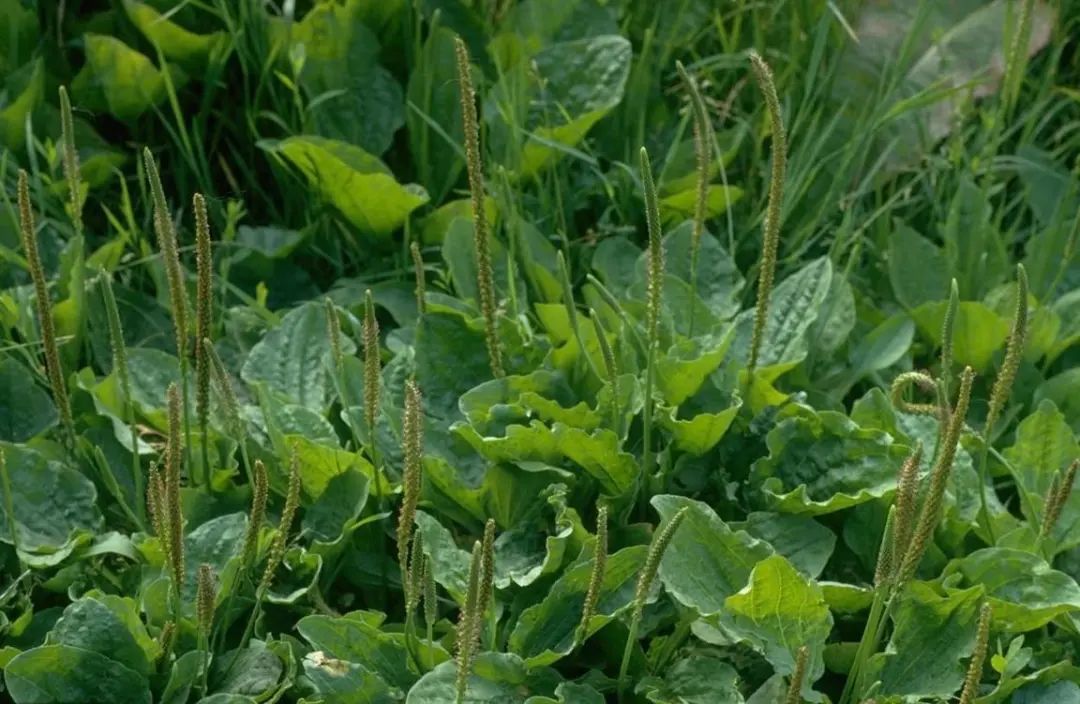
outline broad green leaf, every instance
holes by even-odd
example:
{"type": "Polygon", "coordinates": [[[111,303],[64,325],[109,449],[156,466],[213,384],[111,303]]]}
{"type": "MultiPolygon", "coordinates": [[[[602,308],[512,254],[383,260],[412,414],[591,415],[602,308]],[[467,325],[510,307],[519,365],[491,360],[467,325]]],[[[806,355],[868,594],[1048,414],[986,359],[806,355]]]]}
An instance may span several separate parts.
{"type": "MultiPolygon", "coordinates": [[[[1048,360],[1052,361],[1064,352],[1080,343],[1080,287],[1058,298],[1052,305],[1051,309],[1061,322],[1057,337],[1047,355],[1048,360]]],[[[1036,310],[1043,310],[1042,306],[1036,310]]]]}
{"type": "Polygon", "coordinates": [[[20,0],[0,0],[0,36],[4,36],[6,41],[0,49],[0,75],[8,75],[18,67],[30,60],[33,51],[39,44],[39,23],[35,8],[24,6],[20,0]]]}
{"type": "MultiPolygon", "coordinates": [[[[559,678],[552,670],[544,669],[528,670],[520,658],[512,654],[488,652],[479,654],[474,662],[473,669],[467,681],[466,701],[470,704],[524,704],[531,694],[546,694],[553,691],[559,678]]],[[[424,675],[408,693],[406,704],[457,704],[455,684],[457,671],[456,661],[447,661],[424,675]]]]}
{"type": "Polygon", "coordinates": [[[185,578],[181,595],[186,611],[194,615],[197,587],[197,572],[201,564],[209,564],[218,580],[217,602],[222,602],[231,589],[239,563],[242,546],[247,527],[247,517],[245,513],[232,513],[209,520],[184,536],[185,568],[185,578]]]}
{"type": "Polygon", "coordinates": [[[949,564],[945,573],[962,575],[964,584],[982,585],[993,608],[995,625],[1012,632],[1023,632],[1040,628],[1061,614],[1077,612],[1080,608],[1080,587],[1072,577],[1051,567],[1039,556],[1026,551],[1007,548],[985,548],[971,553],[949,564]]]}
{"type": "Polygon", "coordinates": [[[44,93],[46,73],[43,59],[38,59],[18,70],[13,70],[4,77],[4,87],[14,95],[0,111],[0,143],[13,151],[23,151],[26,138],[25,132],[27,119],[40,104],[44,93]]]}
{"type": "Polygon", "coordinates": [[[656,380],[658,388],[665,402],[672,406],[678,406],[698,392],[705,381],[721,364],[733,339],[733,328],[728,327],[722,334],[708,336],[691,340],[683,339],[657,358],[656,380]]]}
{"type": "Polygon", "coordinates": [[[976,624],[984,590],[977,587],[942,596],[929,583],[911,582],[902,594],[893,617],[894,631],[885,651],[871,657],[870,666],[873,677],[882,681],[881,694],[904,695],[920,698],[949,698],[959,689],[963,681],[967,659],[974,645],[976,624]]]}
{"type": "MultiPolygon", "coordinates": [[[[564,573],[547,591],[542,601],[524,610],[509,640],[509,650],[521,656],[528,668],[550,665],[569,654],[573,650],[575,633],[581,620],[584,603],[593,567],[593,560],[589,560],[577,563],[564,573]]],[[[634,597],[637,578],[646,556],[648,546],[632,546],[619,551],[608,557],[595,614],[589,622],[588,631],[590,635],[604,626],[630,605],[634,597]]]]}
{"type": "Polygon", "coordinates": [[[692,455],[702,456],[715,447],[726,434],[742,405],[741,399],[735,398],[729,407],[713,414],[705,411],[687,413],[685,418],[679,418],[679,409],[671,408],[656,419],[660,425],[671,434],[675,447],[692,455]]]}
{"type": "Polygon", "coordinates": [[[294,230],[271,226],[254,227],[241,224],[237,230],[236,244],[240,247],[254,250],[271,259],[279,259],[287,257],[300,245],[304,238],[304,233],[294,230]]]}
{"type": "Polygon", "coordinates": [[[5,681],[10,695],[15,704],[65,704],[97,702],[115,704],[152,704],[151,694],[146,677],[97,652],[64,645],[48,645],[28,650],[16,656],[5,667],[5,681]]]}
{"type": "Polygon", "coordinates": [[[634,487],[638,479],[639,467],[633,455],[621,449],[621,442],[614,432],[603,428],[590,433],[578,428],[555,422],[552,430],[559,452],[580,466],[597,481],[605,494],[615,497],[623,496],[634,487]]]}
{"type": "MultiPolygon", "coordinates": [[[[251,350],[241,370],[242,379],[251,384],[265,383],[269,389],[287,399],[320,413],[324,413],[332,385],[329,369],[331,353],[325,306],[320,303],[308,302],[286,313],[278,327],[271,330],[251,350]]],[[[343,336],[342,347],[344,354],[351,354],[355,349],[355,344],[343,336]]]]}
{"type": "Polygon", "coordinates": [[[348,143],[311,135],[301,135],[278,141],[266,140],[259,142],[259,146],[269,152],[280,155],[291,163],[305,176],[313,190],[342,213],[345,219],[362,232],[380,239],[386,239],[403,224],[411,212],[429,201],[427,193],[417,185],[401,185],[387,167],[376,157],[357,146],[348,143]]]}
{"type": "MultiPolygon", "coordinates": [[[[35,566],[49,566],[59,564],[80,544],[86,542],[102,526],[102,518],[96,505],[97,493],[89,479],[68,465],[52,461],[29,447],[0,443],[6,459],[18,552],[25,562],[35,566]]],[[[0,505],[0,525],[10,525],[5,500],[0,505]]],[[[11,532],[3,529],[0,533],[0,542],[11,544],[11,532]]]]}
{"type": "Polygon", "coordinates": [[[563,421],[583,429],[590,430],[598,426],[600,419],[587,405],[579,401],[564,376],[560,373],[539,369],[530,374],[508,376],[482,383],[462,395],[459,402],[459,407],[471,424],[480,432],[486,434],[501,434],[508,423],[527,423],[531,416],[547,422],[563,421]]]}
{"type": "MultiPolygon", "coordinates": [[[[697,192],[696,188],[684,190],[662,198],[658,203],[663,220],[668,223],[678,221],[691,216],[696,212],[697,192]]],[[[706,205],[706,218],[713,218],[722,214],[742,199],[744,190],[736,186],[709,185],[707,190],[706,205]]]]}
{"type": "MultiPolygon", "coordinates": [[[[471,222],[472,213],[471,198],[462,198],[454,200],[449,200],[420,219],[419,226],[421,243],[425,245],[441,245],[444,241],[455,220],[462,219],[471,222]]],[[[489,227],[489,231],[495,231],[499,216],[498,208],[494,198],[485,195],[484,200],[484,211],[489,227]]],[[[470,236],[473,229],[469,228],[470,236]]],[[[460,106],[456,109],[460,111],[460,106]]]]}
{"type": "MultiPolygon", "coordinates": [[[[1046,501],[1056,474],[1065,470],[1069,464],[1080,456],[1080,445],[1063,415],[1050,400],[1044,400],[1017,426],[1015,443],[1003,452],[1019,488],[1028,499],[1020,503],[1020,508],[1030,523],[1037,528],[1042,524],[1046,501]]],[[[1053,535],[1070,544],[1080,542],[1080,536],[1073,536],[1073,528],[1080,517],[1080,496],[1070,495],[1053,535]]]]}
{"type": "Polygon", "coordinates": [[[458,399],[468,390],[491,378],[488,355],[481,331],[471,326],[458,315],[430,312],[419,319],[414,342],[416,353],[416,379],[424,394],[425,413],[437,418],[450,419],[458,416],[458,399]]]}
{"type": "Polygon", "coordinates": [[[58,412],[48,393],[34,383],[32,373],[12,357],[0,357],[0,388],[4,389],[4,394],[0,396],[0,440],[12,442],[24,442],[53,426],[58,422],[58,412]]]}
{"type": "MultiPolygon", "coordinates": [[[[978,372],[986,370],[995,352],[1003,347],[1009,332],[1008,322],[982,303],[974,301],[961,301],[956,317],[953,338],[955,363],[960,366],[970,365],[978,372]]],[[[942,329],[947,305],[946,301],[926,303],[913,310],[911,314],[921,332],[937,346],[942,342],[942,329]]]]}
{"type": "MultiPolygon", "coordinates": [[[[830,288],[833,272],[831,261],[825,256],[811,262],[779,284],[772,292],[768,316],[766,320],[758,364],[763,371],[769,368],[767,376],[770,380],[794,366],[806,356],[808,343],[806,335],[819,314],[830,288]]],[[[740,314],[737,320],[737,335],[732,357],[742,360],[748,360],[754,311],[750,309],[740,314]]]]}
{"type": "Polygon", "coordinates": [[[820,576],[833,552],[837,539],[833,532],[810,517],[777,513],[753,512],[748,515],[745,521],[731,526],[737,530],[743,530],[753,537],[766,542],[778,553],[782,555],[804,574],[813,578],[820,576]]]}
{"type": "Polygon", "coordinates": [[[889,276],[896,299],[904,308],[913,309],[925,303],[947,299],[949,294],[949,273],[944,255],[939,247],[908,226],[899,223],[889,238],[888,260],[889,276]]]}
{"type": "Polygon", "coordinates": [[[841,347],[848,339],[855,326],[857,315],[853,289],[843,273],[838,271],[832,278],[829,291],[822,305],[818,317],[808,333],[811,349],[820,354],[831,354],[841,347]]]}
{"type": "Polygon", "coordinates": [[[739,675],[730,663],[706,655],[692,655],[676,662],[660,677],[645,678],[637,685],[636,692],[645,694],[649,702],[656,704],[742,704],[743,698],[739,689],[739,675]]]}
{"type": "Polygon", "coordinates": [[[1004,280],[1009,270],[1009,256],[1006,250],[1005,242],[994,221],[993,210],[988,194],[970,176],[962,175],[951,204],[942,234],[945,257],[951,272],[957,280],[961,297],[969,299],[979,298],[1004,280]]]}
{"type": "Polygon", "coordinates": [[[389,686],[380,676],[358,664],[328,657],[321,651],[314,651],[304,656],[303,663],[304,675],[322,704],[392,704],[396,701],[389,686]]]}
{"type": "Polygon", "coordinates": [[[421,535],[424,554],[430,558],[432,573],[436,582],[440,585],[460,604],[464,604],[468,581],[468,574],[471,557],[468,551],[458,548],[451,533],[437,519],[423,511],[418,511],[415,520],[417,532],[421,535]]]}
{"type": "Polygon", "coordinates": [[[618,29],[616,9],[597,0],[524,0],[509,7],[499,25],[499,32],[490,43],[490,51],[499,59],[499,65],[508,67],[531,57],[550,43],[613,33],[618,29]]]}
{"type": "Polygon", "coordinates": [[[134,0],[124,0],[123,7],[129,19],[140,30],[150,43],[156,46],[168,60],[174,61],[192,71],[204,70],[210,57],[223,48],[227,42],[225,33],[220,31],[207,34],[197,34],[186,29],[159,12],[148,3],[134,0]]]}
{"type": "Polygon", "coordinates": [[[520,159],[513,171],[521,178],[531,177],[552,163],[568,149],[581,142],[590,129],[621,101],[630,68],[632,50],[629,40],[617,35],[602,35],[589,38],[550,44],[534,56],[527,66],[523,63],[512,68],[494,88],[492,97],[485,106],[484,117],[491,127],[493,144],[496,151],[510,144],[525,144],[520,148],[520,159]],[[544,79],[542,91],[535,78],[536,74],[544,79]],[[514,115],[508,126],[506,112],[514,115]],[[524,134],[517,132],[515,128],[526,130],[524,134]]]}
{"type": "Polygon", "coordinates": [[[540,696],[530,697],[525,704],[605,704],[604,697],[590,685],[571,682],[562,682],[555,688],[555,698],[540,696]]]}
{"type": "Polygon", "coordinates": [[[713,614],[725,609],[725,599],[739,591],[746,585],[754,565],[772,554],[772,549],[765,543],[752,537],[745,532],[733,530],[706,504],[686,498],[672,495],[661,495],[652,497],[651,502],[664,521],[670,520],[683,506],[690,508],[663,556],[659,572],[660,579],[668,593],[685,606],[696,609],[700,614],[713,614]]]}
{"type": "MultiPolygon", "coordinates": [[[[87,62],[72,84],[73,97],[77,103],[86,108],[106,110],[121,121],[132,121],[165,99],[167,94],[166,80],[159,68],[154,65],[148,57],[113,37],[99,34],[85,34],[84,39],[87,62]]],[[[178,68],[169,68],[173,83],[179,86],[187,79],[178,68]]]]}
{"type": "Polygon", "coordinates": [[[248,647],[240,651],[229,651],[214,660],[210,675],[216,692],[249,696],[261,700],[270,694],[276,687],[284,671],[284,667],[280,658],[261,641],[253,641],[248,647]]]}
{"type": "Polygon", "coordinates": [[[435,26],[431,30],[419,56],[419,63],[410,74],[407,89],[408,104],[406,118],[409,135],[410,150],[417,168],[419,179],[437,203],[441,202],[457,180],[464,166],[464,159],[457,146],[463,142],[462,118],[455,60],[454,32],[444,27],[435,26]]]}
{"type": "Polygon", "coordinates": [[[187,704],[190,698],[191,692],[201,681],[201,675],[204,662],[203,653],[193,650],[181,655],[173,661],[168,680],[160,696],[159,704],[187,704]]]}
{"type": "Polygon", "coordinates": [[[379,37],[360,20],[366,2],[351,0],[344,3],[319,3],[289,30],[290,49],[281,55],[299,53],[303,59],[299,82],[313,99],[307,107],[317,135],[350,144],[371,154],[380,155],[388,149],[395,133],[405,122],[403,90],[390,71],[378,64],[380,49],[379,37]]]}
{"type": "Polygon", "coordinates": [[[840,412],[823,411],[819,413],[809,412],[784,420],[769,432],[766,439],[769,455],[756,461],[751,470],[751,478],[761,489],[773,507],[785,513],[817,515],[837,511],[884,496],[894,488],[897,470],[908,453],[907,447],[894,443],[891,437],[882,431],[862,428],[840,412]]]}
{"type": "MultiPolygon", "coordinates": [[[[705,230],[698,244],[696,279],[696,293],[710,310],[720,317],[727,317],[737,312],[739,304],[738,297],[745,283],[744,279],[734,260],[713,234],[705,230]]],[[[695,281],[691,269],[691,251],[693,244],[693,229],[691,221],[687,221],[674,228],[664,236],[662,243],[665,257],[665,271],[689,283],[695,281]]],[[[642,273],[647,270],[644,253],[637,260],[637,271],[642,273]]]]}
{"type": "MultiPolygon", "coordinates": [[[[284,437],[287,446],[296,448],[304,497],[315,501],[321,498],[331,485],[335,478],[347,473],[358,471],[373,484],[375,478],[374,469],[370,463],[356,452],[316,443],[301,435],[289,435],[284,437]]],[[[383,482],[384,491],[388,490],[383,482]]]]}
{"type": "Polygon", "coordinates": [[[47,642],[99,653],[145,677],[150,674],[152,660],[161,652],[156,642],[150,638],[139,618],[136,604],[130,598],[99,594],[86,596],[70,604],[50,632],[47,642]]]}
{"type": "Polygon", "coordinates": [[[373,612],[354,612],[338,617],[315,615],[304,617],[296,624],[296,629],[314,648],[333,658],[357,664],[377,674],[389,684],[407,690],[416,679],[407,666],[408,657],[403,634],[389,632],[379,629],[384,615],[373,612]]]}
{"type": "Polygon", "coordinates": [[[823,653],[833,622],[821,588],[817,583],[804,577],[782,555],[773,555],[757,563],[750,576],[749,584],[737,594],[727,597],[724,603],[736,632],[760,651],[778,673],[788,675],[794,671],[798,650],[805,645],[811,653],[803,684],[802,696],[813,701],[822,699],[811,687],[824,671],[823,653]]]}
{"type": "Polygon", "coordinates": [[[1033,403],[1038,404],[1045,400],[1052,401],[1064,415],[1075,433],[1080,433],[1080,388],[1080,368],[1072,368],[1064,371],[1052,377],[1039,385],[1034,394],[1033,403]]]}
{"type": "Polygon", "coordinates": [[[324,491],[303,516],[303,529],[316,540],[325,543],[333,543],[353,528],[368,499],[370,480],[358,470],[348,470],[331,477],[324,491]]]}
{"type": "Polygon", "coordinates": [[[854,374],[861,376],[887,368],[899,362],[910,349],[916,327],[907,315],[897,314],[887,319],[864,336],[860,337],[849,353],[854,374]]]}

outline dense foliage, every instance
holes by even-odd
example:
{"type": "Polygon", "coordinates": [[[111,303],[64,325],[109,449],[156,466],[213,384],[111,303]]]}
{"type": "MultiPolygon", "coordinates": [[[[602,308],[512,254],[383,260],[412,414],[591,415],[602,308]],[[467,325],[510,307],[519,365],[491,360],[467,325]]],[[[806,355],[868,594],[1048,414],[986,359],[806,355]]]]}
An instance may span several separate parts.
{"type": "Polygon", "coordinates": [[[538,704],[923,701],[1034,702],[1080,700],[1080,488],[1073,488],[1080,457],[1080,116],[1075,3],[1034,1],[721,3],[708,0],[111,0],[0,0],[0,530],[0,696],[18,704],[320,702],[327,704],[538,704]]]}

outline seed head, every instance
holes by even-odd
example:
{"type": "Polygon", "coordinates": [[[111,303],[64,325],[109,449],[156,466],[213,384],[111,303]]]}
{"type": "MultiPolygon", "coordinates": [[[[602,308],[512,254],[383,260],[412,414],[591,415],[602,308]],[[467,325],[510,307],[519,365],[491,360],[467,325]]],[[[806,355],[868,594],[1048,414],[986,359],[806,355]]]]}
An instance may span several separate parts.
{"type": "Polygon", "coordinates": [[[267,471],[264,464],[261,460],[256,460],[253,469],[253,494],[247,530],[245,537],[243,553],[243,564],[245,569],[254,564],[257,555],[259,535],[265,518],[265,514],[268,497],[268,482],[267,471]]]}
{"type": "Polygon", "coordinates": [[[875,587],[879,587],[889,582],[894,572],[894,541],[896,505],[890,507],[880,545],[873,581],[875,587]]]}
{"type": "Polygon", "coordinates": [[[331,359],[334,366],[334,370],[336,374],[341,374],[343,366],[342,335],[340,323],[338,316],[336,307],[329,297],[324,299],[324,306],[327,319],[327,329],[331,350],[331,359]]]}
{"type": "Polygon", "coordinates": [[[1040,537],[1045,538],[1049,536],[1060,517],[1066,503],[1071,495],[1077,472],[1080,467],[1080,459],[1075,459],[1065,471],[1056,473],[1046,500],[1046,507],[1040,532],[1040,537]]]}
{"type": "Polygon", "coordinates": [[[144,152],[144,160],[150,186],[154,212],[153,220],[167,280],[176,338],[177,356],[183,358],[187,350],[188,322],[188,306],[175,229],[172,221],[156,164],[148,147],[144,152]]]}
{"type": "Polygon", "coordinates": [[[365,314],[363,325],[362,337],[364,358],[364,411],[370,435],[369,441],[374,445],[375,441],[375,431],[379,406],[381,365],[379,347],[379,328],[375,313],[374,303],[371,291],[367,290],[365,296],[365,314]]]}
{"type": "Polygon", "coordinates": [[[647,556],[645,565],[641,572],[636,586],[634,602],[634,619],[640,620],[648,594],[660,565],[663,555],[690,508],[684,505],[659,532],[654,539],[647,556]]]}
{"type": "Polygon", "coordinates": [[[984,601],[981,605],[976,634],[976,640],[958,704],[972,704],[975,700],[982,675],[984,663],[987,654],[989,639],[989,634],[992,617],[992,610],[988,602],[984,601]]]}
{"type": "Polygon", "coordinates": [[[755,52],[751,50],[749,57],[755,78],[762,92],[770,119],[772,143],[772,164],[766,213],[764,222],[761,266],[758,281],[758,291],[751,345],[749,367],[751,372],[756,368],[768,313],[769,300],[773,286],[778,252],[780,222],[787,155],[786,135],[782,119],[779,100],[770,66],[755,52]]]}
{"type": "Polygon", "coordinates": [[[426,311],[425,288],[425,282],[423,260],[418,243],[414,241],[410,246],[410,251],[414,267],[414,272],[416,284],[415,293],[417,302],[418,314],[423,315],[426,311]]]}
{"type": "Polygon", "coordinates": [[[474,635],[477,631],[473,623],[481,617],[477,614],[479,601],[480,575],[482,568],[482,546],[480,541],[476,541],[473,545],[465,604],[460,614],[457,632],[457,673],[455,689],[456,693],[455,702],[459,704],[463,702],[471,672],[472,662],[477,645],[474,635]]]}
{"type": "Polygon", "coordinates": [[[54,401],[58,409],[66,442],[70,445],[74,443],[74,428],[72,414],[57,343],[56,330],[43,267],[39,253],[31,204],[28,175],[25,170],[20,169],[18,176],[18,203],[21,238],[35,292],[35,300],[46,365],[46,371],[54,401]]]}
{"type": "Polygon", "coordinates": [[[184,567],[183,518],[180,497],[181,471],[183,440],[180,391],[176,383],[171,383],[167,390],[168,428],[168,438],[165,450],[165,518],[170,546],[167,553],[170,560],[175,589],[179,593],[183,587],[185,574],[184,567]]]}
{"type": "Polygon", "coordinates": [[[227,371],[215,348],[208,338],[203,338],[201,350],[206,355],[210,377],[217,392],[229,431],[237,442],[243,442],[243,432],[244,428],[240,415],[240,406],[227,371]]]}
{"type": "Polygon", "coordinates": [[[608,543],[608,508],[605,504],[598,509],[596,536],[593,553],[593,567],[584,601],[581,619],[579,623],[576,639],[578,643],[583,642],[588,635],[589,623],[596,611],[605,575],[608,543]]]}
{"type": "Polygon", "coordinates": [[[1027,333],[1028,317],[1027,313],[1028,283],[1026,272],[1022,264],[1017,264],[1017,299],[1012,328],[1009,335],[1003,362],[991,392],[984,433],[988,440],[995,423],[1009,398],[1022,357],[1027,333]]]}
{"type": "Polygon", "coordinates": [[[943,500],[948,480],[954,463],[957,447],[969,405],[974,373],[968,366],[962,373],[957,403],[944,433],[937,459],[931,472],[930,483],[910,544],[907,549],[898,574],[900,583],[905,582],[913,576],[923,556],[934,531],[939,523],[943,500]]]}
{"type": "MultiPolygon", "coordinates": [[[[892,554],[894,562],[900,560],[906,552],[916,521],[916,505],[919,481],[919,472],[922,456],[922,442],[916,444],[914,451],[903,463],[898,474],[896,497],[894,501],[895,515],[892,536],[893,541],[892,554]]],[[[894,563],[893,572],[899,566],[894,563]]]]}
{"type": "Polygon", "coordinates": [[[787,693],[785,700],[785,704],[800,704],[802,700],[801,692],[809,657],[809,649],[805,646],[801,646],[797,652],[794,671],[791,677],[787,693]]]}
{"type": "Polygon", "coordinates": [[[649,345],[651,349],[658,344],[660,315],[663,290],[664,262],[657,196],[648,154],[644,146],[640,152],[640,166],[645,198],[647,227],[648,231],[648,258],[647,281],[648,287],[647,310],[647,321],[649,345]]]}
{"type": "Polygon", "coordinates": [[[504,377],[501,346],[499,342],[496,325],[496,306],[493,271],[489,247],[489,236],[484,204],[484,189],[482,164],[480,155],[479,132],[471,74],[469,53],[465,44],[459,36],[455,41],[458,77],[460,86],[467,173],[470,187],[471,203],[480,305],[485,324],[485,335],[492,372],[495,377],[504,377]]]}
{"type": "Polygon", "coordinates": [[[398,560],[404,575],[409,551],[409,542],[412,534],[421,487],[423,432],[422,400],[419,388],[415,381],[411,379],[406,382],[405,409],[403,424],[404,456],[403,499],[398,518],[397,535],[398,560]]]}
{"type": "Polygon", "coordinates": [[[205,638],[208,638],[212,628],[216,595],[216,579],[211,566],[203,562],[199,567],[197,573],[196,614],[200,634],[205,638]]]}
{"type": "Polygon", "coordinates": [[[62,164],[69,195],[68,210],[77,234],[81,234],[83,228],[82,217],[83,200],[79,159],[75,143],[73,114],[71,105],[65,86],[59,86],[62,150],[62,164]]]}
{"type": "Polygon", "coordinates": [[[205,434],[208,420],[210,376],[208,355],[205,349],[211,334],[212,312],[212,263],[211,240],[205,200],[201,194],[195,194],[193,198],[193,207],[196,225],[196,251],[197,273],[196,312],[196,414],[201,429],[205,434]]]}
{"type": "Polygon", "coordinates": [[[959,295],[957,282],[955,278],[951,280],[949,301],[946,310],[946,314],[943,322],[941,360],[941,372],[942,384],[947,398],[952,377],[953,351],[955,323],[959,307],[959,295]]]}
{"type": "Polygon", "coordinates": [[[430,627],[437,621],[438,617],[437,589],[432,565],[430,557],[424,554],[422,559],[423,598],[425,623],[430,627]]]}

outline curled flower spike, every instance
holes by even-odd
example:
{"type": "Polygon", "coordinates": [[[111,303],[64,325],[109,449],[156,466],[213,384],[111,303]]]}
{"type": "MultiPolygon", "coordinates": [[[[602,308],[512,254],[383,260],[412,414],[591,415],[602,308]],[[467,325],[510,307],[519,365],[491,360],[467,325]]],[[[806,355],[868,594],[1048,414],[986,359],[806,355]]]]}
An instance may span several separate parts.
{"type": "Polygon", "coordinates": [[[901,373],[894,380],[890,390],[890,399],[894,407],[901,412],[906,413],[924,415],[940,415],[942,410],[937,404],[917,403],[909,403],[904,397],[908,389],[913,386],[923,392],[937,397],[939,389],[938,382],[926,372],[916,371],[901,373]]]}

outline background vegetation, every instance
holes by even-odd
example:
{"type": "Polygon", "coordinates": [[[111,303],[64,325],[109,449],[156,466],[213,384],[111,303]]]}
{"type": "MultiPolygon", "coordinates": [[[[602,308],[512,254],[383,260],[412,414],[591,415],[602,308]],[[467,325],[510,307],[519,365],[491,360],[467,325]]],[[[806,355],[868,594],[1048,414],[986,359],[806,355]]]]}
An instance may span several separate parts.
{"type": "Polygon", "coordinates": [[[1068,701],[1080,695],[1080,671],[1072,664],[1080,625],[1080,496],[1073,492],[1080,427],[1080,154],[1076,3],[990,0],[897,3],[584,0],[116,0],[0,1],[0,660],[5,698],[25,702],[641,702],[1068,701]]]}

